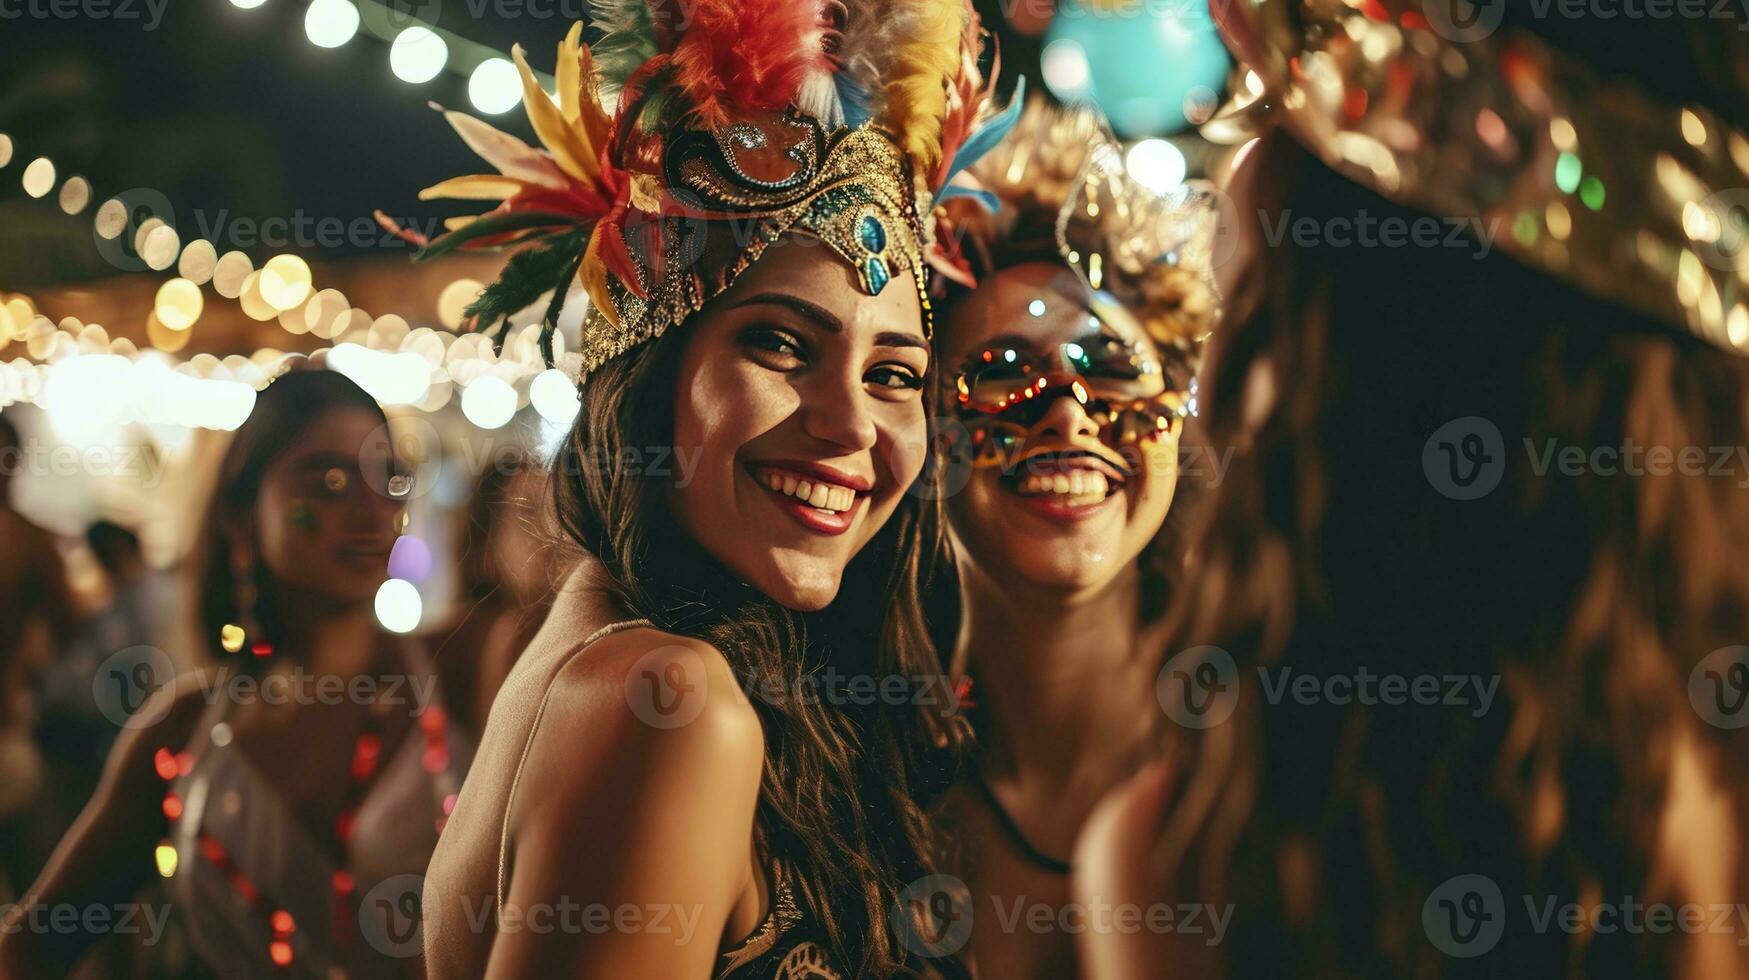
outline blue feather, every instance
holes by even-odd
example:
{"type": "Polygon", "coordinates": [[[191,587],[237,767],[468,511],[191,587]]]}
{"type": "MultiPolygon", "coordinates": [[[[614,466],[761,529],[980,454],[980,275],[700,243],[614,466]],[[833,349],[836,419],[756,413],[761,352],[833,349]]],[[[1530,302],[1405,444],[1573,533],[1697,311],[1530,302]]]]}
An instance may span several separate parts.
{"type": "Polygon", "coordinates": [[[991,119],[966,139],[953,158],[948,171],[945,183],[952,180],[953,176],[966,169],[991,150],[1010,132],[1020,116],[1024,102],[1025,86],[1025,76],[1018,76],[1015,91],[1007,108],[999,115],[991,119]]]}
{"type": "Polygon", "coordinates": [[[1000,202],[996,195],[988,190],[969,188],[962,186],[948,186],[937,198],[938,203],[957,198],[972,198],[976,200],[990,213],[998,213],[1000,209],[1000,202]]]}
{"type": "Polygon", "coordinates": [[[840,71],[834,75],[834,82],[847,126],[854,128],[860,127],[872,118],[872,98],[869,92],[849,76],[848,72],[840,71]]]}

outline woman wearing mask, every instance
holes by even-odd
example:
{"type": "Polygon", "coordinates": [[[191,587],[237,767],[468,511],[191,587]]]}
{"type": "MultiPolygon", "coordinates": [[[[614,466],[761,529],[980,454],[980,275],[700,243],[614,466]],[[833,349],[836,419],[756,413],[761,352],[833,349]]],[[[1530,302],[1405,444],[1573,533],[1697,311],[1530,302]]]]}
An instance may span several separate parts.
{"type": "Polygon", "coordinates": [[[1196,585],[1180,594],[1184,647],[1166,663],[1165,703],[1213,705],[1165,760],[1097,813],[1084,843],[1082,893],[1146,905],[1198,903],[1229,910],[1227,941],[1161,931],[1089,938],[1094,977],[1547,975],[1716,978],[1749,976],[1749,935],[1735,914],[1749,888],[1743,637],[1749,634],[1749,507],[1740,476],[1691,461],[1749,440],[1749,324],[1740,226],[1727,206],[1745,176],[1744,35],[1726,24],[1537,18],[1513,9],[1495,32],[1427,22],[1433,7],[1391,2],[1359,9],[1271,1],[1228,10],[1227,41],[1258,74],[1281,123],[1246,151],[1231,188],[1240,213],[1346,231],[1363,214],[1383,228],[1425,229],[1411,245],[1363,250],[1305,236],[1260,252],[1234,299],[1242,309],[1211,355],[1209,438],[1236,451],[1226,484],[1195,537],[1196,585]],[[1458,218],[1471,232],[1459,242],[1428,233],[1458,218]]]}
{"type": "Polygon", "coordinates": [[[972,911],[968,950],[981,976],[1058,977],[1076,973],[1072,934],[1002,924],[1038,905],[1068,917],[1070,853],[1079,828],[1095,802],[1156,752],[1160,718],[1151,680],[1160,649],[1159,613],[1183,560],[1166,520],[1177,490],[1182,426],[1195,405],[1193,371],[1217,313],[1207,254],[1213,218],[1206,190],[1192,185],[1165,197],[1140,185],[1123,170],[1119,148],[1092,109],[1059,110],[1035,101],[1004,141],[961,178],[964,187],[994,196],[995,211],[953,203],[944,237],[958,244],[960,279],[945,301],[939,336],[941,411],[957,420],[945,465],[945,504],[962,602],[953,668],[969,679],[977,749],[965,774],[934,815],[954,841],[953,869],[972,911]]]}
{"type": "Polygon", "coordinates": [[[953,78],[978,44],[967,6],[932,2],[698,5],[680,22],[661,3],[597,10],[606,35],[586,49],[576,29],[560,48],[557,107],[524,75],[542,154],[458,120],[458,129],[506,174],[449,190],[503,191],[507,205],[462,231],[485,244],[537,230],[473,310],[487,324],[554,287],[556,308],[575,269],[591,300],[578,355],[558,358],[582,375],[583,410],[554,467],[557,520],[585,554],[496,700],[475,769],[432,863],[425,891],[427,959],[434,976],[738,977],[892,975],[914,958],[897,933],[904,885],[929,871],[931,854],[919,803],[937,755],[955,744],[941,705],[844,697],[829,678],[924,678],[939,674],[920,617],[915,571],[929,531],[923,501],[905,493],[926,464],[930,319],[924,301],[923,218],[977,107],[953,78]],[[599,108],[602,92],[618,92],[612,117],[599,108]]]}
{"type": "Polygon", "coordinates": [[[435,697],[435,679],[419,650],[377,627],[372,602],[405,517],[406,479],[382,450],[385,416],[369,395],[338,373],[308,368],[287,372],[264,389],[225,453],[195,558],[198,635],[209,637],[214,665],[178,678],[127,719],[93,798],[49,861],[0,941],[0,962],[7,976],[59,975],[102,935],[33,927],[55,908],[121,907],[162,876],[166,903],[147,902],[136,925],[147,947],[169,956],[153,912],[169,908],[194,951],[193,975],[262,976],[280,972],[321,977],[336,969],[363,975],[417,975],[417,961],[394,947],[391,927],[365,898],[379,883],[416,872],[426,863],[468,757],[435,697]]]}

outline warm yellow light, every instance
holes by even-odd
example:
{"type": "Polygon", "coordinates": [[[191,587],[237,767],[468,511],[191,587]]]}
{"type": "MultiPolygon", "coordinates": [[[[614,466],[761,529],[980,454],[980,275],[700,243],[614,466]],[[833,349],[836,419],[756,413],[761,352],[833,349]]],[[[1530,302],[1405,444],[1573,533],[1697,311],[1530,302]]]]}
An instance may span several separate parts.
{"type": "Polygon", "coordinates": [[[29,197],[40,198],[44,196],[53,188],[56,178],[56,172],[52,161],[45,157],[39,157],[31,162],[23,172],[22,185],[29,197]]]}
{"type": "Polygon", "coordinates": [[[203,239],[198,239],[184,247],[178,262],[178,271],[181,276],[197,285],[204,285],[212,280],[218,257],[214,245],[203,239]]]}
{"type": "Polygon", "coordinates": [[[238,298],[239,303],[245,314],[253,319],[264,322],[275,319],[280,311],[262,295],[260,287],[261,272],[251,272],[245,280],[243,288],[238,298]]]}
{"type": "Polygon", "coordinates": [[[262,298],[278,310],[292,309],[303,303],[312,292],[312,276],[310,268],[302,258],[294,255],[283,254],[271,258],[261,270],[257,285],[262,298]]]}
{"type": "Polygon", "coordinates": [[[398,78],[411,83],[422,83],[430,80],[442,71],[448,56],[447,45],[440,36],[428,28],[421,26],[412,26],[401,32],[391,44],[390,59],[391,69],[398,78]]]}
{"type": "Polygon", "coordinates": [[[234,624],[226,624],[221,627],[220,636],[222,649],[229,653],[239,653],[242,649],[246,638],[243,628],[234,624]]]}
{"type": "Polygon", "coordinates": [[[59,205],[66,214],[75,215],[84,210],[90,202],[92,191],[89,181],[81,176],[73,176],[62,185],[58,200],[59,205]]]}
{"type": "Polygon", "coordinates": [[[222,296],[229,299],[236,299],[241,296],[248,278],[254,271],[252,262],[243,252],[232,250],[219,259],[214,269],[212,280],[213,288],[222,296]]]}
{"type": "Polygon", "coordinates": [[[447,285],[440,295],[437,304],[438,318],[443,325],[452,330],[459,329],[464,316],[465,307],[474,301],[483,288],[481,283],[472,279],[459,279],[447,285]]]}
{"type": "Polygon", "coordinates": [[[177,278],[168,281],[161,286],[157,293],[154,306],[154,314],[162,325],[171,330],[188,330],[199,318],[204,308],[204,299],[200,288],[187,279],[177,278]]]}
{"type": "Polygon", "coordinates": [[[188,345],[192,337],[192,331],[184,330],[171,330],[162,324],[154,313],[148,316],[146,328],[147,338],[154,348],[169,353],[179,352],[188,345]]]}
{"type": "Polygon", "coordinates": [[[160,875],[165,878],[170,878],[174,875],[178,867],[178,854],[174,846],[167,843],[160,843],[155,849],[154,855],[157,868],[160,875]]]}
{"type": "Polygon", "coordinates": [[[180,237],[174,229],[166,224],[160,223],[146,234],[139,250],[140,256],[153,271],[165,271],[176,262],[181,250],[180,237]]]}
{"type": "Polygon", "coordinates": [[[125,230],[128,220],[127,208],[120,200],[110,199],[100,206],[94,220],[94,225],[97,235],[106,240],[114,240],[125,230]]]}

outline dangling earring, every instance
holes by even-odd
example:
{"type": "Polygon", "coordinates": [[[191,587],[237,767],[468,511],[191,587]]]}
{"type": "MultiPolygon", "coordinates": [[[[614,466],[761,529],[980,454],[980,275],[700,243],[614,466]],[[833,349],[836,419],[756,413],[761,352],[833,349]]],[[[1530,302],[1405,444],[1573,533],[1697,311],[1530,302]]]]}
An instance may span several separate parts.
{"type": "Polygon", "coordinates": [[[251,562],[241,555],[234,554],[232,563],[234,607],[238,622],[225,624],[220,630],[220,645],[228,653],[239,653],[247,646],[255,657],[269,657],[275,650],[266,636],[257,615],[259,595],[251,562]]]}

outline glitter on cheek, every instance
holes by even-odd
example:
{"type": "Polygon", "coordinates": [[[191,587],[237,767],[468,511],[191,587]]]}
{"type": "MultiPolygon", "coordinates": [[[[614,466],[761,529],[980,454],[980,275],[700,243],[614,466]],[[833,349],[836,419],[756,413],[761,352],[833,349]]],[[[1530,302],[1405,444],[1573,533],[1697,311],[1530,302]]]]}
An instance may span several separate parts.
{"type": "Polygon", "coordinates": [[[308,533],[314,533],[318,528],[318,521],[314,511],[308,501],[298,500],[292,503],[289,516],[291,525],[298,530],[308,533]]]}

